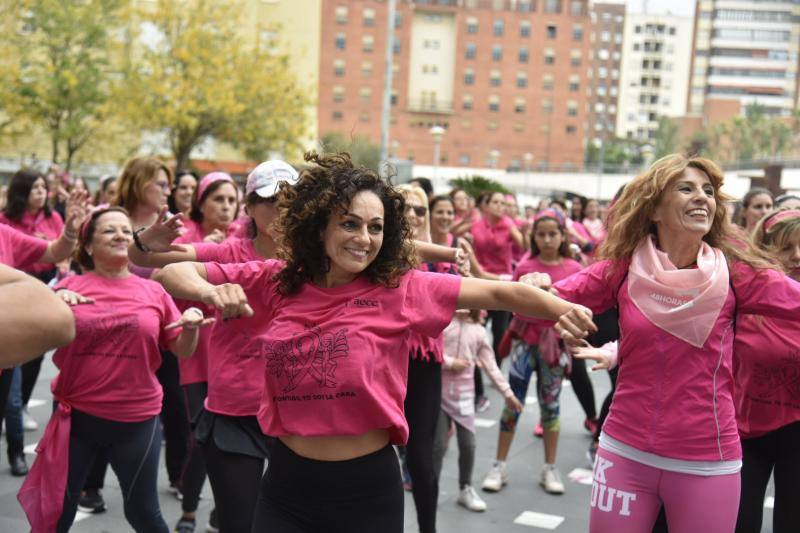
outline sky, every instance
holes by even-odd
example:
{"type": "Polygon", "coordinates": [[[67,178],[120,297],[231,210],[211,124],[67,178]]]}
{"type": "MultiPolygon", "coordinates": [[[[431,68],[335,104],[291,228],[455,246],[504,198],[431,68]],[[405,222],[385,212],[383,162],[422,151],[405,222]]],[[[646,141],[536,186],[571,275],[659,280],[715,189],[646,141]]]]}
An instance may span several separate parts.
{"type": "Polygon", "coordinates": [[[695,0],[611,0],[611,3],[623,3],[627,4],[628,11],[635,13],[643,13],[646,5],[648,13],[655,14],[661,14],[670,13],[683,16],[694,16],[695,0]]]}

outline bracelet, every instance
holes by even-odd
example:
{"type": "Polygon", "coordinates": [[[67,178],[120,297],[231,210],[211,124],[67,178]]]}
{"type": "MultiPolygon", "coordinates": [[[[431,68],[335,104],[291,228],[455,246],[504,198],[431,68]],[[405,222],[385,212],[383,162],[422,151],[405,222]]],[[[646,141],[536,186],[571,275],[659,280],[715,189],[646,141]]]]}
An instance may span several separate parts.
{"type": "Polygon", "coordinates": [[[461,248],[456,248],[455,251],[455,263],[459,263],[461,261],[462,257],[462,252],[461,248]]]}
{"type": "Polygon", "coordinates": [[[140,239],[139,234],[148,228],[141,228],[133,232],[133,238],[136,248],[142,252],[147,253],[151,251],[140,239]]]}
{"type": "Polygon", "coordinates": [[[64,230],[63,232],[63,236],[69,241],[76,242],[78,237],[77,233],[72,232],[70,231],[64,230]]]}

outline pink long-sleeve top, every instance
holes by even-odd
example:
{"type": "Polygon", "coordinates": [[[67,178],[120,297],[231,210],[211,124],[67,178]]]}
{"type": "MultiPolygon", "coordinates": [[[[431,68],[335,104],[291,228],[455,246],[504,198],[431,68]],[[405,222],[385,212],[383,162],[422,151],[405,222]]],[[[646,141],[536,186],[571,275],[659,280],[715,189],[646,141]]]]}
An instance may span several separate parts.
{"type": "MultiPolygon", "coordinates": [[[[51,211],[50,216],[46,216],[43,209],[35,214],[25,211],[20,220],[12,220],[7,218],[4,214],[0,213],[0,223],[6,224],[30,236],[39,238],[46,242],[58,239],[63,231],[64,223],[60,215],[56,211],[51,211]]],[[[36,263],[26,268],[26,272],[36,274],[53,269],[53,265],[49,263],[36,263]]]]}
{"type": "Polygon", "coordinates": [[[753,315],[740,315],[737,320],[737,327],[734,345],[734,363],[736,416],[740,435],[743,439],[759,437],[800,420],[800,333],[797,320],[786,320],[753,315]]]}
{"type": "Polygon", "coordinates": [[[587,306],[596,314],[618,305],[620,317],[619,370],[616,392],[602,432],[617,442],[646,454],[675,460],[717,462],[741,461],[741,449],[735,415],[733,367],[734,319],[736,315],[755,314],[796,321],[800,307],[800,284],[774,270],[756,270],[742,263],[734,263],[731,269],[731,289],[708,338],[702,348],[697,348],[658,328],[643,315],[630,298],[627,288],[627,264],[605,260],[594,264],[555,285],[561,298],[587,306]]]}

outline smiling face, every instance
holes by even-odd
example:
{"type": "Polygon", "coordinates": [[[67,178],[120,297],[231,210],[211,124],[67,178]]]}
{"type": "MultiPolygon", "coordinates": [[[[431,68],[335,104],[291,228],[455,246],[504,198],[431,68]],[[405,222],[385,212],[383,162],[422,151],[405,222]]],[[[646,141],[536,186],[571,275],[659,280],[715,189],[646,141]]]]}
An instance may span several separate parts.
{"type": "Polygon", "coordinates": [[[757,194],[750,199],[747,207],[743,208],[742,214],[744,218],[746,229],[750,230],[754,228],[757,222],[773,208],[773,201],[770,195],[766,194],[757,194]]]}
{"type": "Polygon", "coordinates": [[[31,212],[35,213],[43,208],[47,200],[47,191],[45,179],[43,177],[39,177],[34,182],[28,195],[27,208],[31,212]]]}
{"type": "Polygon", "coordinates": [[[147,183],[144,187],[143,204],[155,211],[158,211],[166,205],[168,197],[170,194],[170,187],[169,178],[167,174],[163,169],[159,169],[156,178],[147,183]]]}
{"type": "Polygon", "coordinates": [[[87,252],[91,255],[96,267],[112,268],[127,264],[128,260],[128,247],[133,239],[133,232],[129,218],[123,213],[116,211],[112,211],[100,215],[95,222],[95,229],[91,242],[86,247],[87,252]]]}
{"type": "Polygon", "coordinates": [[[682,175],[666,186],[660,197],[659,202],[651,218],[658,230],[659,236],[674,236],[678,238],[690,237],[699,240],[710,231],[716,211],[716,202],[714,188],[706,174],[696,168],[688,167],[682,175]]]}
{"type": "Polygon", "coordinates": [[[454,207],[452,202],[445,200],[440,200],[435,203],[431,214],[431,223],[432,229],[438,233],[443,234],[449,233],[453,223],[454,217],[454,207]]]}
{"type": "Polygon", "coordinates": [[[384,207],[379,197],[371,191],[361,191],[354,195],[350,204],[343,210],[336,210],[331,216],[322,236],[325,252],[330,262],[330,266],[327,276],[326,286],[335,286],[347,283],[358,277],[376,258],[382,246],[384,234],[384,207]]]}
{"type": "Polygon", "coordinates": [[[205,195],[205,198],[200,206],[200,212],[202,213],[204,225],[208,228],[226,230],[233,221],[237,214],[238,193],[234,185],[228,182],[223,182],[221,185],[205,195]]]}
{"type": "Polygon", "coordinates": [[[183,213],[188,213],[191,207],[192,196],[197,185],[196,179],[190,174],[184,174],[178,178],[177,185],[174,192],[174,200],[176,208],[183,213]]]}

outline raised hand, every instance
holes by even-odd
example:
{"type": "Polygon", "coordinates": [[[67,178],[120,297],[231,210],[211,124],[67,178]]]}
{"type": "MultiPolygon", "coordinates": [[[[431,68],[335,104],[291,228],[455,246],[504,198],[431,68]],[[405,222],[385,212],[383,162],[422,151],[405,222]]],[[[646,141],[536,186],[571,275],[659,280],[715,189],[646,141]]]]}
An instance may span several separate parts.
{"type": "Polygon", "coordinates": [[[77,237],[79,231],[82,224],[86,218],[89,212],[89,195],[87,191],[83,190],[79,191],[75,189],[69,196],[66,202],[65,211],[65,221],[64,232],[68,237],[73,236],[77,237]]]}
{"type": "Polygon", "coordinates": [[[173,245],[172,242],[182,234],[184,214],[179,213],[166,219],[168,212],[168,207],[164,206],[161,210],[156,222],[149,227],[138,234],[139,241],[148,249],[153,252],[185,251],[183,247],[179,245],[173,245]]]}
{"type": "Polygon", "coordinates": [[[215,317],[205,318],[202,311],[195,307],[190,307],[184,312],[179,320],[168,325],[163,329],[169,330],[181,327],[185,330],[191,330],[200,328],[211,324],[215,322],[215,317]]]}
{"type": "Polygon", "coordinates": [[[226,238],[226,234],[222,232],[222,231],[218,229],[214,229],[214,230],[202,239],[206,242],[213,242],[219,244],[223,242],[226,238]]]}
{"type": "Polygon", "coordinates": [[[237,284],[226,283],[221,285],[214,286],[202,295],[201,299],[203,303],[214,307],[220,311],[223,319],[239,317],[253,317],[254,311],[248,303],[246,295],[241,286],[237,284]]]}

